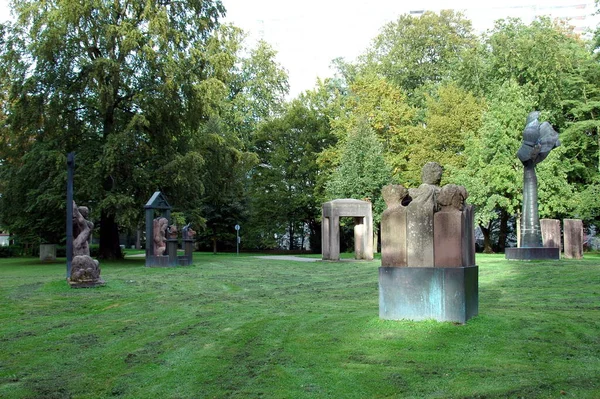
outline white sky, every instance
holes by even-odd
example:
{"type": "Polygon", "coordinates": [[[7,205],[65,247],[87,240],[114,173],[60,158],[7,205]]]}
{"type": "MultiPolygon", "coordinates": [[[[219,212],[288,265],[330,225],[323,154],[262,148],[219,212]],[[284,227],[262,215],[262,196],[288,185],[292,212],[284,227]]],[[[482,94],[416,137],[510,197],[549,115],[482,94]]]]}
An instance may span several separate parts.
{"type": "MultiPolygon", "coordinates": [[[[385,23],[396,20],[400,14],[418,10],[437,11],[448,8],[463,11],[473,22],[474,29],[481,32],[492,27],[494,20],[510,16],[519,17],[528,23],[536,14],[551,14],[555,16],[582,17],[586,19],[572,20],[576,24],[595,27],[600,18],[590,16],[594,11],[593,0],[371,0],[367,1],[349,0],[221,0],[227,10],[226,22],[231,22],[249,32],[254,39],[263,38],[278,51],[278,61],[289,73],[290,97],[294,97],[302,91],[313,88],[317,78],[331,77],[330,62],[338,56],[350,61],[363,52],[385,23]]],[[[9,18],[8,0],[0,0],[0,22],[9,18]]]]}

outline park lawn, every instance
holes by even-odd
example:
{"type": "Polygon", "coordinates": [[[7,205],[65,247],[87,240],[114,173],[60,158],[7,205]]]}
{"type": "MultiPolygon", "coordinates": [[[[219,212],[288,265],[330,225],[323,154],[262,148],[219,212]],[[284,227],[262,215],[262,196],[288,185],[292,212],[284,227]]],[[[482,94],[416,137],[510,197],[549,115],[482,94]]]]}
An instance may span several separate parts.
{"type": "Polygon", "coordinates": [[[378,262],[301,262],[259,259],[252,255],[196,254],[194,265],[180,268],[145,268],[142,258],[100,264],[106,287],[94,289],[71,289],[64,279],[64,262],[42,265],[35,259],[0,259],[0,398],[430,398],[600,398],[600,255],[586,254],[586,259],[542,262],[507,262],[502,255],[479,255],[479,315],[464,325],[433,322],[385,321],[378,319],[378,262]]]}

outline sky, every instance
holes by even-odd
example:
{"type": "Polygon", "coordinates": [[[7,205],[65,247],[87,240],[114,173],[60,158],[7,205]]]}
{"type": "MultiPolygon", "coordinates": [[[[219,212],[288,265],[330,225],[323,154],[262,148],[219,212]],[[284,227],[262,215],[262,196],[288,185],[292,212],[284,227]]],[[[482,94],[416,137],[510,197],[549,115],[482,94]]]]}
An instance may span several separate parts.
{"type": "MultiPolygon", "coordinates": [[[[559,15],[586,19],[572,20],[577,24],[596,26],[600,20],[598,16],[589,17],[594,11],[593,0],[402,0],[221,0],[228,12],[224,22],[230,22],[249,33],[249,44],[258,39],[264,39],[278,52],[277,61],[288,71],[290,87],[290,98],[296,97],[300,92],[314,88],[317,77],[324,78],[331,76],[334,72],[330,69],[331,61],[338,57],[351,61],[364,52],[384,24],[396,20],[401,14],[422,10],[437,11],[450,8],[461,11],[472,21],[475,31],[482,32],[494,26],[492,21],[509,16],[518,17],[529,23],[536,14],[559,15]]],[[[9,18],[8,0],[0,0],[0,22],[9,18]]]]}

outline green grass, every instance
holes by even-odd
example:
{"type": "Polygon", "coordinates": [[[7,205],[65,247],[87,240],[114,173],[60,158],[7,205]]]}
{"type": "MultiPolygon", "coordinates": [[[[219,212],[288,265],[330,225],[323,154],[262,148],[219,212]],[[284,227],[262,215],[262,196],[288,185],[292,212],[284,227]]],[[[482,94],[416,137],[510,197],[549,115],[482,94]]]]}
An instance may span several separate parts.
{"type": "Polygon", "coordinates": [[[480,267],[479,315],[464,325],[433,322],[383,321],[378,318],[378,262],[310,263],[259,259],[249,256],[195,254],[195,265],[183,268],[145,268],[143,258],[101,264],[105,287],[96,289],[70,289],[64,278],[64,262],[41,265],[34,259],[0,259],[0,398],[498,398],[600,398],[600,255],[586,255],[586,259],[549,262],[506,262],[501,255],[477,256],[480,267]]]}

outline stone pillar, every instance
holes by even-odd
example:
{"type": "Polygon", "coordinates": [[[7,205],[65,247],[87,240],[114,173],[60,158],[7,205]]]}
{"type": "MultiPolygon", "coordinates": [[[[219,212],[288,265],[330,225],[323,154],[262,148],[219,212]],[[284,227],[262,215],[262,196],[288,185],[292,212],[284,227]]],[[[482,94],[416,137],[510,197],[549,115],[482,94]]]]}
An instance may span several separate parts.
{"type": "Polygon", "coordinates": [[[583,256],[583,227],[582,220],[578,219],[564,219],[564,257],[566,258],[581,259],[583,256]]]}
{"type": "Polygon", "coordinates": [[[364,218],[359,217],[355,217],[354,220],[355,225],[354,226],[354,236],[355,258],[358,259],[364,259],[365,255],[365,232],[366,234],[365,227],[364,218]]]}
{"type": "Polygon", "coordinates": [[[177,266],[178,264],[177,252],[178,244],[178,240],[176,239],[168,239],[167,241],[168,263],[171,266],[177,266]]]}
{"type": "Polygon", "coordinates": [[[54,244],[40,244],[40,249],[39,258],[41,262],[47,262],[56,261],[56,245],[54,244]]]}
{"type": "Polygon", "coordinates": [[[187,265],[189,265],[193,263],[193,251],[194,241],[189,239],[185,239],[183,240],[183,244],[185,255],[186,260],[187,258],[187,265]]]}
{"type": "Polygon", "coordinates": [[[407,262],[410,267],[434,267],[434,239],[433,235],[434,211],[433,206],[428,203],[416,203],[412,202],[407,208],[407,262]]]}
{"type": "Polygon", "coordinates": [[[322,249],[322,259],[329,259],[330,257],[330,218],[323,216],[321,225],[322,229],[321,235],[322,249]]]}
{"type": "Polygon", "coordinates": [[[407,230],[406,211],[404,207],[399,207],[387,209],[383,214],[381,224],[381,258],[382,266],[399,267],[407,267],[407,243],[406,236],[407,230]]]}
{"type": "Polygon", "coordinates": [[[561,239],[560,220],[554,219],[540,219],[540,223],[543,245],[544,247],[549,248],[561,248],[561,239]]]}
{"type": "Polygon", "coordinates": [[[452,210],[443,210],[434,214],[434,227],[433,231],[434,241],[434,249],[435,267],[454,267],[467,266],[467,261],[464,257],[468,254],[463,250],[463,246],[465,231],[463,212],[454,209],[452,210]]]}
{"type": "Polygon", "coordinates": [[[355,241],[356,259],[373,260],[373,233],[372,206],[370,202],[351,199],[339,199],[324,203],[322,206],[322,260],[339,260],[340,252],[340,217],[354,217],[357,224],[355,228],[355,241]]]}

